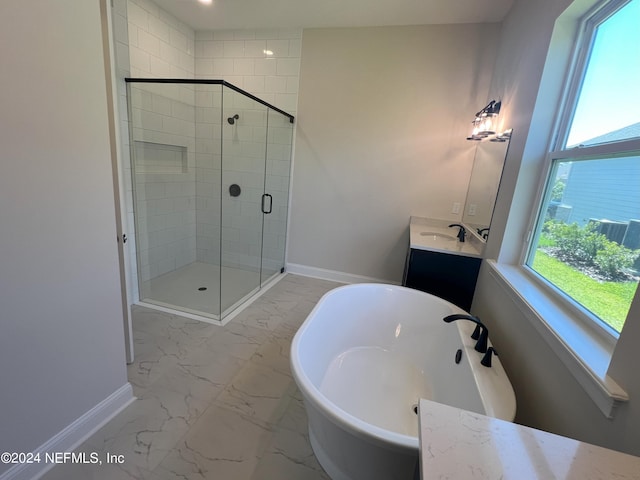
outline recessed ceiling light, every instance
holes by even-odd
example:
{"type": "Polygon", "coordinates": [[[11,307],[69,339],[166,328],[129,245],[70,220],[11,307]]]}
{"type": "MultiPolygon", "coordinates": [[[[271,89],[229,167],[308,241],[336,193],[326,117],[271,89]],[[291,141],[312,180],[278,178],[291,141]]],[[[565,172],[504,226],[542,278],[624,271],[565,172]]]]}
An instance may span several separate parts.
{"type": "Polygon", "coordinates": [[[198,2],[204,5],[208,5],[212,4],[212,0],[198,0],[198,2]]]}
{"type": "Polygon", "coordinates": [[[271,56],[275,53],[271,50],[263,50],[263,53],[268,56],[271,56]]]}

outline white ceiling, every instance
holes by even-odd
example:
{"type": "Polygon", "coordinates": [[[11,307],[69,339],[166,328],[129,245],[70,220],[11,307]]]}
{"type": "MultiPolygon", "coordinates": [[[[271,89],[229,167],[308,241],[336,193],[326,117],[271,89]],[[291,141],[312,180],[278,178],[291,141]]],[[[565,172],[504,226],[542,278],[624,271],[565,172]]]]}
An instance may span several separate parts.
{"type": "Polygon", "coordinates": [[[499,22],[503,19],[514,0],[213,0],[212,5],[203,5],[197,0],[154,0],[156,4],[196,30],[283,28],[346,27],[403,25],[499,22]]]}

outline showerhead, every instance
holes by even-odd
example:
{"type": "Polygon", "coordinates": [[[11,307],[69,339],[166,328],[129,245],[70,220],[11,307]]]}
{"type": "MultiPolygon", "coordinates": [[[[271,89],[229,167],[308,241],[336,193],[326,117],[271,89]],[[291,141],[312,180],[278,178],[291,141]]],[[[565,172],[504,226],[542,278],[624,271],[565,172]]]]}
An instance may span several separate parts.
{"type": "Polygon", "coordinates": [[[227,120],[229,124],[234,125],[235,121],[239,119],[239,115],[237,114],[236,114],[233,116],[228,118],[227,120]]]}

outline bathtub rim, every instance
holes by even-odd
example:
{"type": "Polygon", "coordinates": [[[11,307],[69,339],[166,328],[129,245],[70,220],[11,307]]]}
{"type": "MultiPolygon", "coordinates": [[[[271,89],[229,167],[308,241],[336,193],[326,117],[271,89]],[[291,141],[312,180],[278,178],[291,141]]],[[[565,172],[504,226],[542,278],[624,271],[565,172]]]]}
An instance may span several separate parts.
{"type": "MultiPolygon", "coordinates": [[[[292,342],[291,349],[290,364],[293,376],[305,400],[318,410],[329,420],[337,426],[347,425],[354,435],[368,442],[378,444],[405,453],[419,450],[419,436],[415,437],[390,430],[368,423],[343,409],[337,405],[321,392],[310,379],[300,364],[300,342],[311,321],[326,299],[340,294],[343,290],[381,288],[393,290],[408,291],[413,295],[428,296],[434,301],[444,303],[461,312],[465,311],[447,301],[429,293],[397,285],[378,283],[361,283],[341,286],[333,289],[323,295],[311,311],[296,333],[292,342]]],[[[495,358],[495,364],[492,368],[499,368],[508,382],[512,399],[506,411],[514,414],[497,415],[494,409],[490,408],[490,398],[495,396],[495,392],[490,392],[480,384],[478,375],[487,374],[478,368],[486,369],[478,362],[469,362],[483,406],[486,415],[511,421],[515,418],[515,394],[499,359],[495,358]]],[[[468,338],[473,328],[470,322],[455,322],[458,329],[458,333],[466,350],[473,350],[474,341],[468,338]]]]}
{"type": "Polygon", "coordinates": [[[417,451],[419,443],[418,438],[385,429],[366,422],[346,411],[337,405],[319,390],[304,371],[298,360],[301,339],[311,320],[327,298],[338,295],[344,290],[358,289],[375,287],[380,288],[397,288],[405,290],[412,290],[402,286],[378,283],[360,283],[337,287],[324,294],[314,307],[296,333],[292,342],[290,361],[293,376],[305,400],[310,402],[314,408],[320,411],[333,423],[338,426],[347,424],[355,435],[364,440],[388,447],[391,441],[396,450],[403,452],[417,451]]]}

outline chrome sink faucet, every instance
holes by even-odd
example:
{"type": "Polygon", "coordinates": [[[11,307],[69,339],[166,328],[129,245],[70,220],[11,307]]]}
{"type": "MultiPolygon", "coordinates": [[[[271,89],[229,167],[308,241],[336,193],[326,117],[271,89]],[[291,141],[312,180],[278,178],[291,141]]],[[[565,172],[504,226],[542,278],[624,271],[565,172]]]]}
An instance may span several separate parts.
{"type": "Polygon", "coordinates": [[[465,242],[466,230],[464,226],[460,224],[454,223],[455,224],[450,224],[449,227],[459,227],[459,231],[458,232],[457,237],[460,242],[465,242]]]}

